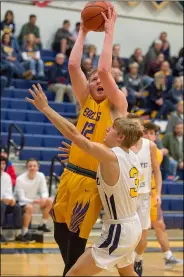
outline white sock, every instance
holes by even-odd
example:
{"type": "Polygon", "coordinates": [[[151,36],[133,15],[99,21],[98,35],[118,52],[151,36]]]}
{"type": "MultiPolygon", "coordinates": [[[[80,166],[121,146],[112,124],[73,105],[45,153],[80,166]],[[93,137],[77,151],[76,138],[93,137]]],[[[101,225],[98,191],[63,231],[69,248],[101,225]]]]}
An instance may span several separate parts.
{"type": "Polygon", "coordinates": [[[143,258],[142,255],[137,255],[139,254],[135,253],[135,261],[138,262],[142,261],[143,258]]]}
{"type": "Polygon", "coordinates": [[[173,255],[172,251],[169,250],[169,251],[164,252],[164,258],[166,259],[170,259],[173,255]]]}
{"type": "Polygon", "coordinates": [[[28,233],[28,228],[27,227],[23,227],[22,231],[22,235],[24,235],[28,233]]]}

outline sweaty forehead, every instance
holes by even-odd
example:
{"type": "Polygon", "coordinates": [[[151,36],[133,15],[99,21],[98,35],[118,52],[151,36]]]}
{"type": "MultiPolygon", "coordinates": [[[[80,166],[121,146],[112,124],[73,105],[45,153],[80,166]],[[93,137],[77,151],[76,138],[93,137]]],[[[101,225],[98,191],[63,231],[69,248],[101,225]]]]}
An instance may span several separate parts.
{"type": "Polygon", "coordinates": [[[98,73],[96,72],[92,74],[89,79],[91,80],[89,81],[92,81],[97,78],[98,78],[98,73]]]}

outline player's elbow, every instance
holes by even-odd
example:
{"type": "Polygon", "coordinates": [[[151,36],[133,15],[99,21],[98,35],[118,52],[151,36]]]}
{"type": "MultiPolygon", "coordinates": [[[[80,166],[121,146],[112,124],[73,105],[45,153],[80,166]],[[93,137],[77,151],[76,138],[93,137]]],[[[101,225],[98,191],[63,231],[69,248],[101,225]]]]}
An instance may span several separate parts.
{"type": "Polygon", "coordinates": [[[98,68],[98,72],[99,78],[105,78],[109,75],[110,71],[105,65],[103,66],[99,66],[98,68]]]}
{"type": "Polygon", "coordinates": [[[68,67],[69,72],[72,72],[76,70],[77,68],[78,70],[78,66],[76,62],[74,61],[76,60],[69,60],[68,67]]]}

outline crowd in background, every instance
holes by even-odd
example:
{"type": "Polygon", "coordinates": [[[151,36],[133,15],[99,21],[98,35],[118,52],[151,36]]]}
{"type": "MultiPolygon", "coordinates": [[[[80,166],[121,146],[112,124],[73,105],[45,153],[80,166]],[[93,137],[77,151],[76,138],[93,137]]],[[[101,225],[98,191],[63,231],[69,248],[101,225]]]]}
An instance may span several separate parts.
{"type": "MultiPolygon", "coordinates": [[[[137,47],[130,57],[125,58],[121,56],[121,46],[115,43],[113,47],[112,66],[112,73],[118,86],[127,97],[129,111],[135,111],[142,108],[146,114],[155,116],[160,119],[167,119],[169,113],[176,111],[177,103],[183,99],[183,71],[184,61],[183,59],[184,51],[183,47],[178,53],[178,57],[171,57],[171,45],[167,36],[167,33],[163,31],[155,41],[151,42],[147,53],[144,56],[141,48],[137,47]]],[[[77,103],[73,94],[67,67],[67,62],[72,48],[76,40],[80,27],[80,22],[76,23],[74,32],[71,31],[71,25],[69,20],[64,20],[61,28],[56,31],[52,44],[52,48],[56,55],[55,62],[50,64],[49,68],[45,66],[41,55],[42,43],[39,26],[36,25],[36,15],[30,15],[28,23],[23,24],[20,33],[16,38],[15,33],[16,25],[14,21],[14,16],[12,11],[7,11],[1,25],[1,30],[2,34],[1,41],[1,62],[0,67],[2,88],[11,85],[11,78],[40,79],[48,81],[48,89],[56,94],[55,101],[62,102],[66,93],[72,103],[77,103]]],[[[82,62],[81,66],[86,76],[91,69],[97,67],[99,56],[95,45],[89,44],[86,39],[82,62]]]]}
{"type": "MultiPolygon", "coordinates": [[[[161,140],[159,134],[156,143],[161,150],[164,158],[162,164],[166,174],[165,178],[171,175],[174,180],[178,179],[177,172],[184,169],[183,160],[183,81],[184,59],[184,47],[180,50],[177,57],[171,57],[171,44],[166,32],[162,31],[156,40],[150,42],[150,47],[144,56],[141,48],[137,47],[130,57],[125,58],[121,56],[121,47],[118,43],[113,45],[112,66],[112,74],[118,86],[127,97],[129,112],[139,112],[155,120],[159,119],[168,120],[164,138],[161,140]]],[[[29,21],[22,26],[20,33],[16,38],[15,33],[16,25],[13,12],[9,10],[6,13],[4,19],[1,23],[1,57],[0,66],[1,92],[5,97],[4,88],[12,86],[12,78],[20,78],[27,79],[44,80],[48,82],[48,90],[55,94],[55,101],[60,103],[64,101],[65,93],[71,102],[77,105],[77,101],[72,90],[68,69],[68,59],[73,46],[76,40],[80,27],[80,22],[76,23],[74,32],[71,31],[71,25],[69,20],[64,20],[62,27],[57,29],[52,45],[52,50],[56,53],[55,61],[45,64],[42,58],[42,41],[39,28],[36,24],[36,15],[29,15],[29,21]]],[[[16,240],[25,241],[29,240],[27,234],[33,211],[33,204],[39,204],[43,212],[43,220],[39,228],[44,231],[49,231],[46,225],[49,212],[52,202],[49,198],[45,178],[38,170],[38,162],[34,159],[27,162],[27,171],[16,179],[16,174],[11,162],[7,160],[7,149],[4,147],[1,152],[1,184],[3,191],[1,195],[1,208],[3,215],[13,211],[16,215],[16,219],[23,215],[17,206],[13,192],[12,185],[16,187],[17,198],[21,207],[24,212],[23,219],[23,225],[19,226],[16,225],[18,221],[14,223],[16,229],[22,228],[22,231],[15,234],[16,240]],[[40,192],[44,201],[37,199],[37,192],[40,192]],[[31,192],[31,185],[36,184],[37,190],[31,192]],[[7,190],[5,183],[11,184],[7,190]]],[[[84,73],[87,77],[90,71],[98,66],[98,62],[99,56],[95,45],[89,44],[86,39],[81,66],[84,73]]],[[[1,221],[1,227],[4,220],[4,216],[1,221]]],[[[6,239],[1,236],[1,241],[6,239]]]]}

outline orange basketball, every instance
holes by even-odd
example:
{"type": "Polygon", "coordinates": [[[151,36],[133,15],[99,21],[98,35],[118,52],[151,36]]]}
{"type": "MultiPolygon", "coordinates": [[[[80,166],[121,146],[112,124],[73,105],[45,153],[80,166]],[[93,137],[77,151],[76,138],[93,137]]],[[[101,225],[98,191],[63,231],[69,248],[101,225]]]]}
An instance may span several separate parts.
{"type": "Polygon", "coordinates": [[[91,31],[100,32],[104,31],[104,19],[102,15],[101,16],[101,12],[105,13],[105,14],[108,18],[108,8],[109,6],[112,7],[110,3],[105,1],[94,1],[87,3],[81,13],[81,17],[83,21],[84,25],[87,29],[91,31]]]}

